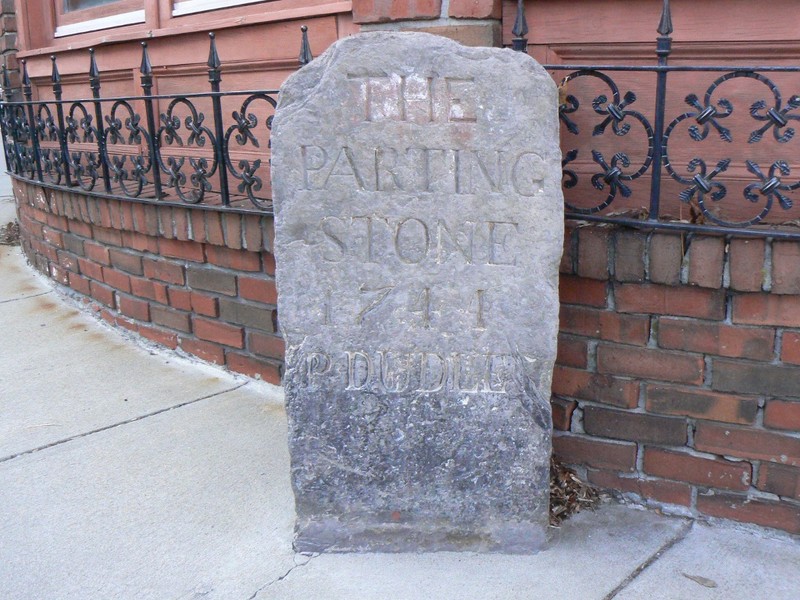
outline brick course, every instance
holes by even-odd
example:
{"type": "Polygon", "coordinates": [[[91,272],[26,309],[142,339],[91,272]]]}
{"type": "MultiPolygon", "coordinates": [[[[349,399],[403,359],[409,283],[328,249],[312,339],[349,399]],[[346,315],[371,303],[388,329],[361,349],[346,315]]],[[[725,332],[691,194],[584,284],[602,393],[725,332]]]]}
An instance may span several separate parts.
{"type": "Polygon", "coordinates": [[[684,419],[667,417],[620,411],[591,406],[587,406],[584,411],[584,428],[587,433],[599,437],[621,440],[635,441],[640,443],[679,446],[685,445],[687,441],[687,427],[684,419]]]}
{"type": "Polygon", "coordinates": [[[501,0],[450,0],[449,5],[449,16],[462,19],[500,19],[502,10],[502,4],[501,0]]]}
{"type": "Polygon", "coordinates": [[[752,471],[751,464],[744,462],[734,462],[721,459],[707,458],[695,456],[684,453],[667,451],[657,448],[646,448],[644,452],[644,471],[649,475],[657,476],[665,479],[681,481],[707,487],[737,491],[745,491],[749,488],[752,471]]]}
{"type": "Polygon", "coordinates": [[[441,12],[441,0],[354,0],[352,6],[354,22],[359,24],[389,22],[390,21],[424,19],[431,19],[439,17],[441,12]]]}
{"type": "Polygon", "coordinates": [[[686,506],[690,506],[692,499],[692,487],[688,484],[658,479],[646,479],[640,476],[633,477],[621,475],[613,472],[601,470],[588,470],[588,481],[599,487],[617,490],[624,493],[632,493],[642,497],[655,500],[662,503],[686,506]]]}
{"type": "Polygon", "coordinates": [[[646,409],[650,412],[662,414],[679,415],[701,419],[743,424],[751,424],[755,422],[759,402],[757,397],[715,392],[691,387],[673,386],[665,384],[654,384],[646,386],[646,409]]]}
{"type": "Polygon", "coordinates": [[[699,495],[697,499],[697,508],[700,513],[713,516],[782,529],[791,533],[800,534],[800,511],[796,505],[753,499],[744,494],[739,495],[727,494],[715,494],[713,495],[699,495]]]}
{"type": "Polygon", "coordinates": [[[254,214],[223,213],[92,198],[41,189],[16,182],[15,187],[22,230],[22,245],[32,264],[57,281],[90,298],[103,319],[161,345],[182,350],[210,362],[278,384],[285,345],[275,330],[275,308],[277,297],[274,279],[274,256],[267,251],[271,248],[271,217],[254,214]],[[244,324],[226,323],[219,310],[221,297],[225,299],[226,314],[244,324]]]}
{"type": "Polygon", "coordinates": [[[661,285],[645,284],[641,285],[627,284],[620,284],[615,287],[615,294],[618,312],[628,313],[653,314],[692,317],[700,319],[723,320],[725,313],[725,295],[723,290],[714,290],[680,286],[673,287],[661,285]]]}
{"type": "Polygon", "coordinates": [[[688,284],[714,289],[720,289],[722,282],[725,243],[724,239],[716,237],[695,237],[692,241],[688,253],[689,263],[688,284]]]}
{"type": "Polygon", "coordinates": [[[597,370],[601,373],[620,375],[641,379],[694,384],[700,385],[703,381],[705,365],[702,356],[660,350],[635,348],[621,345],[601,344],[597,350],[597,370]]]}
{"type": "Polygon", "coordinates": [[[631,379],[624,379],[577,369],[571,369],[558,364],[554,371],[552,390],[554,394],[561,396],[594,401],[624,408],[632,408],[636,406],[639,395],[639,382],[631,379]]]}
{"type": "Polygon", "coordinates": [[[800,469],[769,463],[761,466],[757,487],[762,490],[782,496],[795,499],[800,501],[800,469]]]}
{"type": "Polygon", "coordinates": [[[758,360],[770,361],[773,357],[775,342],[775,329],[769,328],[735,327],[713,322],[706,322],[695,319],[680,319],[663,317],[658,320],[658,345],[663,348],[730,357],[746,357],[758,360]]]}
{"type": "Polygon", "coordinates": [[[568,435],[553,436],[553,453],[567,463],[578,463],[593,467],[623,471],[633,471],[636,463],[636,445],[631,443],[614,443],[596,440],[588,437],[568,435]]]}

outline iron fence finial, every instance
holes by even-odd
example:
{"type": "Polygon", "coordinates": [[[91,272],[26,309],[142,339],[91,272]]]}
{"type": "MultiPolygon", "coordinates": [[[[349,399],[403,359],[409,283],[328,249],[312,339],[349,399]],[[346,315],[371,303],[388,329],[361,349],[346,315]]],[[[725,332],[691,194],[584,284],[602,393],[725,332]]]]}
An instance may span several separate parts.
{"type": "Polygon", "coordinates": [[[673,27],[671,13],[671,9],[669,0],[664,0],[662,12],[659,25],[657,31],[661,36],[668,36],[673,33],[673,27]]]}
{"type": "Polygon", "coordinates": [[[89,73],[90,81],[99,78],[99,70],[96,61],[95,56],[95,52],[94,48],[89,48],[88,51],[90,55],[90,64],[89,73]]]}
{"type": "Polygon", "coordinates": [[[31,92],[32,84],[29,75],[27,67],[27,62],[24,58],[19,62],[21,62],[22,66],[22,80],[23,92],[27,97],[31,92]]]}
{"type": "Polygon", "coordinates": [[[311,51],[307,32],[308,28],[305,24],[300,27],[301,31],[301,47],[299,57],[299,61],[301,65],[305,65],[309,63],[313,60],[313,56],[311,51]]]}
{"type": "Polygon", "coordinates": [[[53,84],[59,84],[61,81],[61,77],[57,65],[57,58],[55,55],[51,55],[50,57],[52,64],[51,80],[53,84]]]}
{"type": "Polygon", "coordinates": [[[142,58],[140,68],[140,74],[148,76],[152,75],[152,67],[149,55],[148,50],[147,42],[141,42],[142,50],[142,58]]]}
{"type": "Polygon", "coordinates": [[[516,18],[512,30],[513,37],[512,42],[512,49],[516,51],[527,52],[527,43],[528,41],[526,37],[529,31],[528,25],[525,15],[524,0],[518,0],[516,18]]]}
{"type": "Polygon", "coordinates": [[[96,61],[94,48],[89,48],[90,57],[89,80],[89,86],[92,91],[94,96],[97,97],[100,87],[100,73],[96,61]]]}
{"type": "Polygon", "coordinates": [[[207,64],[210,70],[219,70],[221,67],[221,61],[217,49],[214,32],[209,32],[210,43],[209,56],[207,64]]]}

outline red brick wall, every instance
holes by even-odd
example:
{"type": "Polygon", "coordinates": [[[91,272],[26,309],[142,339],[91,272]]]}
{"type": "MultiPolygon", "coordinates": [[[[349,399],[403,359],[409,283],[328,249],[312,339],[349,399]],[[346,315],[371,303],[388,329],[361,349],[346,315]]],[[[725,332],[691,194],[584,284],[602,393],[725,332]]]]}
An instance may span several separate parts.
{"type": "Polygon", "coordinates": [[[441,12],[441,0],[403,0],[399,1],[381,0],[353,0],[353,15],[355,23],[376,23],[402,20],[431,19],[439,17],[441,12]]]}
{"type": "Polygon", "coordinates": [[[641,232],[600,226],[568,227],[561,282],[561,334],[553,386],[554,452],[568,463],[585,468],[588,479],[598,486],[636,494],[652,501],[685,507],[696,514],[729,518],[800,533],[800,367],[800,266],[797,243],[641,232]]]}
{"type": "MultiPolygon", "coordinates": [[[[375,23],[406,20],[434,19],[440,16],[442,11],[442,0],[352,0],[353,14],[355,23],[375,23]]],[[[446,16],[459,19],[500,19],[502,4],[501,0],[450,0],[446,16]]]]}
{"type": "Polygon", "coordinates": [[[501,41],[501,32],[500,21],[502,14],[502,0],[451,0],[447,5],[438,0],[404,0],[400,1],[380,0],[353,0],[352,5],[354,23],[365,26],[367,30],[386,29],[417,30],[448,37],[468,46],[499,46],[501,41]]]}
{"type": "Polygon", "coordinates": [[[36,269],[85,296],[87,303],[111,324],[122,327],[169,348],[180,349],[202,359],[275,384],[280,384],[284,346],[277,332],[275,265],[272,249],[272,217],[108,200],[49,190],[16,181],[15,186],[23,250],[36,269]]]}
{"type": "MultiPolygon", "coordinates": [[[[633,494],[656,503],[681,506],[694,514],[730,518],[800,533],[800,263],[796,243],[632,231],[609,227],[568,225],[561,276],[561,332],[553,389],[554,451],[563,461],[581,468],[594,485],[633,494]]],[[[277,328],[271,217],[105,200],[43,189],[16,181],[23,250],[37,269],[81,294],[105,320],[165,346],[279,384],[284,347],[277,328]]]]}

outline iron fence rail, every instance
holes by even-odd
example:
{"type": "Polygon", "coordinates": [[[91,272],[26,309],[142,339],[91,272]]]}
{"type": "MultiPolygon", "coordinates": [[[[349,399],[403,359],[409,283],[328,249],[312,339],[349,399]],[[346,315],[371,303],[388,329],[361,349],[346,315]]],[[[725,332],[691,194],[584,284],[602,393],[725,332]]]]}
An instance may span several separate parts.
{"type": "MultiPolygon", "coordinates": [[[[792,180],[792,170],[800,170],[800,153],[793,149],[794,121],[800,121],[800,95],[783,95],[778,78],[790,78],[788,84],[796,87],[800,66],[670,65],[672,24],[669,0],[664,0],[656,41],[656,65],[620,65],[544,64],[559,84],[566,218],[640,228],[800,239],[800,212],[794,210],[793,193],[800,188],[800,180],[792,180]],[[654,83],[642,82],[641,77],[653,77],[654,83]],[[711,83],[697,79],[706,74],[711,83]]],[[[141,95],[102,97],[100,72],[92,49],[88,74],[91,97],[63,100],[61,78],[54,56],[51,79],[53,99],[34,100],[31,82],[23,60],[23,101],[13,101],[6,71],[2,72],[5,100],[0,109],[7,170],[17,177],[49,187],[109,198],[226,210],[271,212],[269,137],[278,90],[221,91],[221,63],[212,32],[208,60],[209,91],[176,94],[153,94],[153,70],[146,43],[142,43],[141,95]]],[[[519,0],[511,48],[526,52],[528,45],[524,1],[519,0]]],[[[301,27],[300,65],[312,60],[306,28],[301,27]]]]}
{"type": "MultiPolygon", "coordinates": [[[[146,43],[142,43],[141,81],[142,95],[101,96],[101,78],[93,48],[90,52],[88,79],[91,97],[65,99],[56,57],[52,57],[51,79],[53,99],[33,100],[33,85],[23,60],[22,101],[13,101],[6,69],[2,70],[4,99],[0,113],[7,171],[19,178],[48,187],[115,199],[176,205],[191,204],[219,210],[271,212],[269,137],[278,90],[257,90],[221,91],[221,64],[214,36],[211,32],[208,63],[209,91],[178,94],[153,94],[153,71],[146,43]],[[222,105],[238,102],[226,119],[222,105]]],[[[300,65],[311,59],[306,26],[301,28],[300,65]]]]}
{"type": "MultiPolygon", "coordinates": [[[[798,152],[790,144],[797,133],[791,122],[800,120],[800,95],[784,96],[775,80],[776,76],[800,74],[800,66],[669,65],[673,31],[670,2],[664,0],[656,38],[657,65],[623,65],[545,64],[561,88],[559,115],[562,123],[563,175],[566,218],[642,228],[800,239],[800,219],[791,196],[800,186],[800,180],[791,180],[792,169],[800,171],[798,152]],[[653,104],[645,107],[635,91],[626,91],[618,81],[628,75],[649,75],[655,78],[653,104]],[[746,95],[737,83],[745,81],[760,87],[745,110],[735,110],[735,102],[723,95],[728,89],[740,103],[746,95]],[[694,76],[687,85],[698,90],[680,97],[681,85],[673,85],[678,74],[713,76],[711,84],[700,85],[694,76]],[[568,90],[581,80],[593,80],[600,89],[591,95],[585,85],[582,98],[568,90]],[[639,148],[634,152],[620,146],[639,133],[639,148]],[[772,147],[756,148],[760,144],[771,138],[772,147]],[[580,194],[570,193],[583,185],[580,194]]],[[[528,40],[523,0],[518,1],[511,48],[527,52],[528,40]]],[[[790,83],[800,92],[796,76],[790,83]]]]}
{"type": "Polygon", "coordinates": [[[567,218],[660,228],[744,234],[800,237],[796,231],[784,228],[798,225],[792,194],[800,187],[800,180],[791,180],[792,171],[800,168],[796,150],[790,144],[797,132],[792,122],[800,120],[800,95],[785,97],[768,73],[800,74],[800,68],[778,68],[770,69],[717,67],[683,68],[597,68],[587,65],[545,65],[561,82],[563,88],[582,78],[593,78],[608,89],[591,99],[589,113],[580,124],[574,115],[585,106],[574,94],[564,94],[559,112],[562,125],[563,171],[567,218]],[[653,74],[660,79],[672,72],[711,73],[716,76],[700,96],[691,92],[683,100],[688,107],[672,113],[666,111],[666,96],[657,91],[655,113],[649,114],[637,104],[637,94],[623,91],[610,74],[615,71],[653,74]],[[734,134],[735,103],[719,94],[727,83],[746,79],[765,88],[766,94],[751,104],[735,124],[739,131],[734,134]],[[638,133],[647,146],[635,155],[615,146],[621,139],[638,133]],[[569,190],[578,186],[583,178],[589,180],[577,202],[569,199],[569,190]],[[685,205],[690,215],[688,223],[675,215],[675,205],[685,205]],[[592,127],[590,140],[573,145],[586,127],[592,127]],[[590,157],[591,168],[575,168],[581,157],[590,157]],[[650,179],[650,188],[633,190],[636,181],[650,179]],[[772,145],[756,152],[753,147],[771,138],[772,145]],[[638,210],[635,220],[620,214],[638,210]],[[602,137],[610,132],[612,140],[603,143],[602,137]]]}

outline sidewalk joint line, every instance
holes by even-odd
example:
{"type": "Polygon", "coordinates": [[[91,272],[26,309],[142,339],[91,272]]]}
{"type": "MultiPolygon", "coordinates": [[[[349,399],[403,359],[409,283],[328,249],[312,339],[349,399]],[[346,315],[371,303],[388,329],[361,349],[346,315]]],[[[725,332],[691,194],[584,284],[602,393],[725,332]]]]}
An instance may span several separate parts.
{"type": "Polygon", "coordinates": [[[230,388],[204,396],[187,401],[173,406],[167,407],[142,415],[135,417],[116,423],[85,432],[28,450],[20,452],[6,457],[0,458],[0,463],[6,462],[16,458],[35,453],[78,439],[145,419],[154,416],[177,409],[240,389],[248,383],[245,382],[230,388]]]}
{"type": "Polygon", "coordinates": [[[48,291],[43,292],[36,294],[30,295],[17,298],[13,298],[4,300],[0,300],[0,304],[10,303],[28,299],[34,298],[53,293],[53,289],[48,291]]]}
{"type": "Polygon", "coordinates": [[[625,578],[618,586],[603,598],[603,600],[612,600],[648,568],[657,561],[667,552],[677,544],[684,540],[693,527],[695,521],[691,520],[687,523],[686,522],[676,536],[669,540],[625,578]]]}

